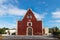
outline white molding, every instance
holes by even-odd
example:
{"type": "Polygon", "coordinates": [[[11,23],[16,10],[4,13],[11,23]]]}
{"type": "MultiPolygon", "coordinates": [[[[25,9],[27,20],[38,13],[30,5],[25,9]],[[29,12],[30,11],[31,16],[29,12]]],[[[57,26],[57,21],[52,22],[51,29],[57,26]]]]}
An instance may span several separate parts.
{"type": "Polygon", "coordinates": [[[32,22],[28,22],[27,21],[27,26],[29,26],[29,23],[31,23],[31,27],[32,26],[32,22]]]}
{"type": "Polygon", "coordinates": [[[29,36],[28,33],[28,29],[31,28],[32,30],[32,37],[33,35],[33,28],[31,27],[27,27],[26,31],[26,35],[29,36]]]}
{"type": "Polygon", "coordinates": [[[16,35],[18,35],[18,21],[15,23],[17,24],[16,27],[16,35]]]}
{"type": "Polygon", "coordinates": [[[43,29],[44,25],[43,24],[43,19],[42,22],[42,36],[43,34],[43,29]]]}

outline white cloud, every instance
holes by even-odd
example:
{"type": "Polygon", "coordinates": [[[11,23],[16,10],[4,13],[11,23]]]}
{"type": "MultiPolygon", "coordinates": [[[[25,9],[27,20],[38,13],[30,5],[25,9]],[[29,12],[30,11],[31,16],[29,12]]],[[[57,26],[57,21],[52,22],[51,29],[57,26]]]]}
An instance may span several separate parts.
{"type": "Polygon", "coordinates": [[[32,13],[34,13],[36,18],[38,19],[36,20],[42,20],[44,17],[45,19],[45,17],[47,14],[47,12],[42,13],[44,14],[39,14],[35,12],[32,13]]]}
{"type": "Polygon", "coordinates": [[[55,22],[60,22],[60,20],[55,20],[55,22]]]}
{"type": "Polygon", "coordinates": [[[50,20],[50,22],[53,22],[60,23],[60,20],[50,20]]]}
{"type": "Polygon", "coordinates": [[[43,17],[44,19],[44,16],[39,14],[35,13],[35,18],[36,16],[37,20],[42,20],[43,17]]]}
{"type": "Polygon", "coordinates": [[[9,23],[5,21],[0,21],[1,23],[0,24],[0,28],[6,27],[9,28],[16,28],[17,24],[9,23]]]}
{"type": "Polygon", "coordinates": [[[54,11],[56,12],[52,12],[52,17],[55,18],[60,18],[60,11],[54,11]]]}
{"type": "MultiPolygon", "coordinates": [[[[6,14],[18,16],[24,16],[27,10],[23,9],[19,9],[19,8],[15,6],[10,3],[8,5],[6,4],[2,4],[5,3],[9,0],[0,0],[0,17],[6,15],[6,14]]],[[[5,27],[3,26],[7,27],[11,27],[11,28],[16,26],[16,24],[6,23],[6,22],[1,24],[1,21],[0,23],[0,27],[5,27]]],[[[46,13],[40,14],[39,14],[35,12],[33,12],[38,20],[42,20],[40,19],[45,18],[46,13]]],[[[16,3],[19,3],[17,2],[19,1],[15,0],[16,3]]],[[[15,19],[14,21],[16,22],[18,20],[15,19]]],[[[12,1],[11,0],[11,2],[12,2],[12,1]]],[[[8,22],[8,21],[7,20],[7,22],[8,22]]]]}
{"type": "MultiPolygon", "coordinates": [[[[5,6],[7,5],[1,5],[0,12],[0,16],[4,16],[6,14],[14,15],[19,16],[24,16],[27,11],[28,10],[20,9],[18,8],[10,4],[11,5],[5,6]]],[[[37,19],[41,20],[43,17],[44,19],[45,13],[43,14],[39,14],[35,12],[34,13],[37,19]]]]}
{"type": "Polygon", "coordinates": [[[0,15],[4,16],[2,15],[6,14],[15,15],[23,16],[26,12],[26,10],[22,9],[18,9],[18,8],[10,4],[11,5],[5,6],[6,5],[1,5],[0,11],[0,15]]]}
{"type": "Polygon", "coordinates": [[[52,17],[54,20],[49,21],[52,22],[60,23],[60,9],[59,8],[54,12],[52,12],[52,17]]]}
{"type": "Polygon", "coordinates": [[[0,0],[0,4],[1,4],[7,1],[8,0],[0,0]]]}
{"type": "Polygon", "coordinates": [[[13,8],[14,9],[10,9],[9,8],[8,13],[12,15],[24,16],[26,12],[27,11],[23,9],[13,8]]]}
{"type": "MultiPolygon", "coordinates": [[[[2,5],[0,2],[0,16],[4,16],[6,14],[14,15],[19,16],[24,16],[27,10],[17,8],[17,7],[9,3],[8,5],[4,4],[6,5],[3,5],[4,2],[8,2],[8,0],[0,0],[1,3],[2,1],[2,5]]],[[[39,20],[45,17],[45,13],[43,14],[39,14],[35,12],[34,13],[37,19],[39,19],[39,20]]],[[[15,0],[16,4],[17,2],[18,4],[18,0],[15,0]]],[[[12,0],[9,1],[12,2],[14,1],[14,0],[10,1],[12,0]]]]}

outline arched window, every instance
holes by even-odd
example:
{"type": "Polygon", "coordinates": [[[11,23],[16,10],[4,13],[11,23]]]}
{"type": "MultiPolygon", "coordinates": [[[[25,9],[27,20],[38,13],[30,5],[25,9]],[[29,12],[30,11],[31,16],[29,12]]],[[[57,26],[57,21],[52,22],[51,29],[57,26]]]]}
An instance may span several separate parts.
{"type": "Polygon", "coordinates": [[[27,22],[27,26],[32,26],[32,22],[27,22]]]}

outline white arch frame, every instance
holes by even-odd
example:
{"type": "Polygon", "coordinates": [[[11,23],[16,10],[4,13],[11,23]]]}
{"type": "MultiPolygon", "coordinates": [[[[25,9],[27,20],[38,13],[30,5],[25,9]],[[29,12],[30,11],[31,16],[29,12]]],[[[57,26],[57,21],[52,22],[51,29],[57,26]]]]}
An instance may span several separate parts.
{"type": "Polygon", "coordinates": [[[30,36],[33,36],[33,28],[31,27],[27,27],[26,34],[28,36],[29,36],[28,33],[28,29],[31,28],[32,30],[32,35],[30,36]]]}

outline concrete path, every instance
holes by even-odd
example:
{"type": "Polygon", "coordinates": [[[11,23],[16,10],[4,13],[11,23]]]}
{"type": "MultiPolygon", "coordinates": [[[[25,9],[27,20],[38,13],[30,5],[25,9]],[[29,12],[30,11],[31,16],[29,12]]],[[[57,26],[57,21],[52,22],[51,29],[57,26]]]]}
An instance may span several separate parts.
{"type": "Polygon", "coordinates": [[[47,36],[7,36],[2,39],[4,40],[60,40],[58,39],[53,37],[47,36]]]}

